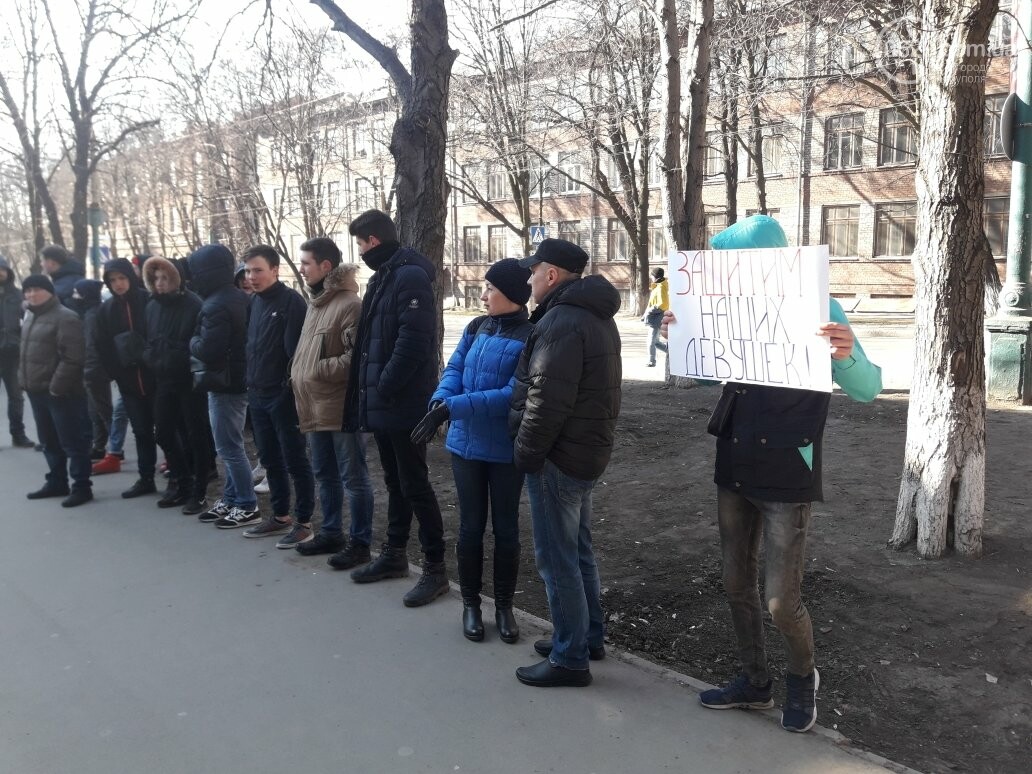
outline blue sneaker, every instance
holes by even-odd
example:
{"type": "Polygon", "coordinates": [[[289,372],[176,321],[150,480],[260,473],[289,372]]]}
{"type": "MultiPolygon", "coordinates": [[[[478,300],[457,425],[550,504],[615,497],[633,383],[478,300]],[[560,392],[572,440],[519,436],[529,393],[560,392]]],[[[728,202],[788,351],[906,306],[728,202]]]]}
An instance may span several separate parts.
{"type": "Polygon", "coordinates": [[[820,681],[819,673],[815,668],[813,673],[807,677],[801,677],[786,672],[786,701],[782,708],[782,727],[786,730],[798,733],[806,732],[814,726],[817,718],[816,701],[816,692],[819,687],[820,681]]]}
{"type": "Polygon", "coordinates": [[[736,708],[765,710],[773,707],[773,701],[771,695],[772,684],[769,680],[765,686],[759,687],[752,685],[745,674],[741,673],[724,687],[711,689],[702,692],[699,697],[702,706],[712,709],[731,709],[736,708]]]}

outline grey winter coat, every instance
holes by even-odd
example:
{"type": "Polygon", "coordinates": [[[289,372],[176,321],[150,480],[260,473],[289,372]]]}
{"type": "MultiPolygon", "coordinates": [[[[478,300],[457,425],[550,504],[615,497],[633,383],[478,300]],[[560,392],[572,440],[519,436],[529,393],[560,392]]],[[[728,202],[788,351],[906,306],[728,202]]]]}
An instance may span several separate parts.
{"type": "Polygon", "coordinates": [[[86,348],[82,321],[75,312],[62,305],[58,297],[54,296],[38,307],[29,307],[22,331],[19,370],[20,383],[25,391],[36,392],[46,391],[57,397],[65,397],[84,393],[83,374],[86,348]]]}

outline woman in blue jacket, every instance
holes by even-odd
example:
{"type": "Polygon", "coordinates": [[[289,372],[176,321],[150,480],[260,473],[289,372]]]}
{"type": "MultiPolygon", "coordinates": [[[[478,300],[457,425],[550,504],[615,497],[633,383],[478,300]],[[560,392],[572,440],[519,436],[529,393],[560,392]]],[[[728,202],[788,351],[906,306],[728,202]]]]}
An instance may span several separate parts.
{"type": "Polygon", "coordinates": [[[486,274],[485,289],[481,299],[488,314],[472,320],[453,354],[430,401],[430,411],[412,433],[412,441],[424,444],[446,419],[451,419],[445,446],[452,454],[452,464],[459,502],[460,522],[456,550],[460,585],[463,601],[463,633],[471,641],[481,641],[484,637],[480,595],[483,569],[483,539],[490,509],[494,538],[494,574],[495,618],[501,640],[511,644],[519,639],[519,628],[512,612],[520,555],[518,516],[524,476],[513,466],[513,445],[506,425],[515,370],[531,328],[526,307],[530,295],[529,270],[519,267],[517,259],[503,259],[492,265],[486,274]]]}

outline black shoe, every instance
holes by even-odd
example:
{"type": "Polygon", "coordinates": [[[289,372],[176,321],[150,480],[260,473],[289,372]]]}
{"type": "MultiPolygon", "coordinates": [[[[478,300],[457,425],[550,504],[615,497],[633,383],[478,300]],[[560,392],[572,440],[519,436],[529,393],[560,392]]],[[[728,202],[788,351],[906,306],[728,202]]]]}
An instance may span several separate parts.
{"type": "Polygon", "coordinates": [[[424,562],[422,574],[416,584],[403,598],[403,602],[406,607],[416,607],[425,605],[448,592],[450,588],[444,562],[424,562]]]}
{"type": "Polygon", "coordinates": [[[348,570],[363,564],[370,562],[371,558],[370,548],[367,544],[359,543],[348,540],[343,549],[328,558],[327,563],[330,567],[336,570],[348,570]]]}
{"type": "Polygon", "coordinates": [[[524,684],[537,687],[587,687],[593,680],[589,669],[575,670],[552,665],[549,660],[545,659],[537,664],[527,667],[521,667],[516,670],[516,676],[519,681],[524,684]]]}
{"type": "Polygon", "coordinates": [[[182,507],[181,512],[185,515],[195,515],[207,511],[209,506],[208,501],[204,498],[189,498],[182,507]]]}
{"type": "Polygon", "coordinates": [[[59,497],[64,497],[69,495],[69,489],[67,485],[56,485],[48,482],[41,488],[33,492],[27,493],[26,498],[32,500],[59,497]]]}
{"type": "Polygon", "coordinates": [[[518,641],[520,634],[519,626],[515,618],[511,607],[505,608],[496,608],[495,615],[495,621],[499,636],[502,641],[508,644],[512,644],[518,641]]]}
{"type": "Polygon", "coordinates": [[[463,601],[463,633],[466,638],[472,641],[478,642],[484,639],[485,634],[480,603],[471,601],[463,601]]]}
{"type": "Polygon", "coordinates": [[[166,490],[163,495],[157,502],[158,508],[169,508],[181,506],[187,503],[190,498],[188,493],[191,482],[180,482],[179,480],[170,478],[166,490]]]}
{"type": "Polygon", "coordinates": [[[378,557],[366,566],[352,572],[351,577],[355,583],[370,583],[386,579],[406,577],[409,573],[409,565],[404,548],[394,547],[384,544],[378,557]]]}
{"type": "Polygon", "coordinates": [[[132,487],[121,494],[122,498],[126,499],[130,499],[153,493],[157,491],[153,478],[147,478],[141,477],[136,481],[132,487]]]}
{"type": "MultiPolygon", "coordinates": [[[[549,638],[536,640],[533,647],[536,653],[545,657],[549,656],[552,650],[552,640],[549,638]]],[[[604,659],[606,655],[605,646],[603,645],[595,647],[589,645],[588,649],[589,655],[589,660],[596,661],[600,661],[604,659]]]]}
{"type": "Polygon", "coordinates": [[[91,449],[90,456],[90,460],[95,462],[103,459],[106,455],[106,450],[103,448],[95,448],[91,449]]]}
{"type": "Polygon", "coordinates": [[[13,437],[12,442],[12,446],[16,448],[34,448],[36,444],[25,435],[21,434],[13,437]]]}
{"type": "Polygon", "coordinates": [[[297,544],[296,549],[298,553],[307,556],[311,556],[325,554],[334,554],[341,551],[345,545],[345,539],[342,537],[328,536],[321,532],[319,532],[310,540],[306,542],[297,544]]]}
{"type": "Polygon", "coordinates": [[[70,495],[61,502],[62,507],[69,508],[76,507],[85,503],[94,500],[93,496],[92,489],[74,489],[70,495]]]}
{"type": "Polygon", "coordinates": [[[37,452],[42,452],[44,451],[44,447],[42,443],[35,443],[33,448],[37,452]]]}

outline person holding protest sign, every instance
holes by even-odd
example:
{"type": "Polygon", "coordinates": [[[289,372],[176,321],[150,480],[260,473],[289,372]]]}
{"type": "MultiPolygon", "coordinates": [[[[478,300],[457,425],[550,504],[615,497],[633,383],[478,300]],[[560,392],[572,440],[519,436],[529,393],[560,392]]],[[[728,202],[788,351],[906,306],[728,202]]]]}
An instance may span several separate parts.
{"type": "Polygon", "coordinates": [[[660,331],[663,315],[669,308],[668,282],[663,268],[655,267],[651,272],[650,295],[646,305],[646,310],[642,317],[643,322],[651,329],[648,342],[648,367],[656,367],[656,350],[667,353],[667,344],[660,340],[660,331]]]}
{"type": "MultiPolygon", "coordinates": [[[[811,621],[801,596],[806,536],[813,501],[822,501],[822,437],[830,403],[830,393],[757,384],[727,382],[710,420],[708,431],[718,438],[714,480],[718,487],[718,520],[722,551],[724,584],[728,597],[743,671],[725,686],[701,692],[700,703],[710,709],[767,709],[773,706],[772,685],[766,657],[764,627],[758,584],[758,559],[761,534],[766,554],[765,585],[768,610],[785,640],[787,653],[786,700],[782,707],[782,727],[792,732],[806,732],[817,722],[816,697],[820,676],[814,665],[814,645],[811,621]]],[[[881,369],[869,361],[852,332],[840,304],[830,298],[830,322],[820,326],[819,334],[828,340],[833,378],[851,398],[865,402],[873,400],[881,390],[881,369]]],[[[711,238],[713,250],[736,250],[787,247],[787,241],[781,226],[769,216],[759,215],[746,218],[711,238]]],[[[676,320],[673,311],[664,313],[662,336],[676,320]]]]}

